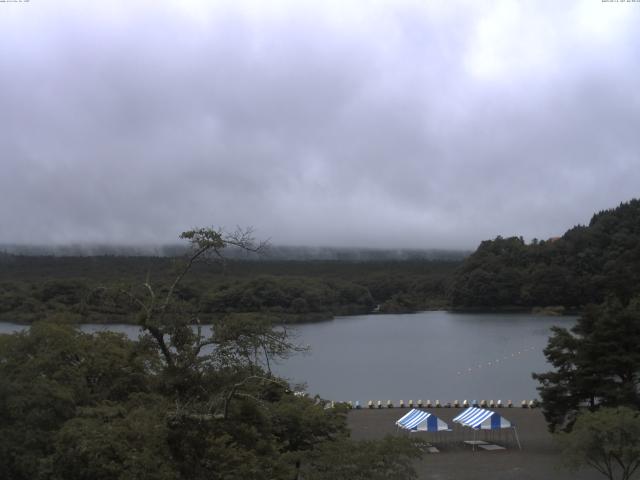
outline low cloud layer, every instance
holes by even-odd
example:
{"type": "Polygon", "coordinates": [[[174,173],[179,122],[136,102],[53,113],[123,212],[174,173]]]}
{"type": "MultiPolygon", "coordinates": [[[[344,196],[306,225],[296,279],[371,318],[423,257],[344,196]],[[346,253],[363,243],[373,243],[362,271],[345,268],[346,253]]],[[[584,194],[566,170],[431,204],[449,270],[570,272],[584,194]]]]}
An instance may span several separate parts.
{"type": "Polygon", "coordinates": [[[0,62],[1,162],[0,243],[173,243],[180,231],[196,225],[254,225],[258,236],[279,244],[428,248],[472,248],[482,239],[505,235],[546,238],[588,221],[592,213],[638,196],[640,181],[640,3],[566,2],[437,2],[407,1],[363,2],[175,2],[33,2],[0,4],[0,62]]]}

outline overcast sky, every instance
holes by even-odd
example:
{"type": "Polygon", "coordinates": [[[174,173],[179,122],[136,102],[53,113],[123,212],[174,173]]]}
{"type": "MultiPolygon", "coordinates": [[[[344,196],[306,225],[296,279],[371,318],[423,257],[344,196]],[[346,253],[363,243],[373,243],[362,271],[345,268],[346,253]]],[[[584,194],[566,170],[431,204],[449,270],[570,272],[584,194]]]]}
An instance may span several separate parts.
{"type": "Polygon", "coordinates": [[[180,231],[196,226],[255,226],[257,236],[275,244],[336,246],[473,248],[483,239],[514,235],[543,238],[559,235],[574,225],[587,223],[593,213],[640,195],[640,3],[586,1],[300,1],[98,1],[31,0],[25,3],[0,2],[0,243],[162,243],[175,241],[180,231]]]}

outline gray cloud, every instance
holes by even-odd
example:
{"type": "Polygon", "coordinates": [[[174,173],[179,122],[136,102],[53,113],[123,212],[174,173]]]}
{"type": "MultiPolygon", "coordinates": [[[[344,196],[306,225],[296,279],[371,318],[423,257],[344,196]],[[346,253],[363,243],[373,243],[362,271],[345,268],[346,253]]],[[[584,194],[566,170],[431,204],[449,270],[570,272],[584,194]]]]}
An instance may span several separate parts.
{"type": "Polygon", "coordinates": [[[259,235],[281,244],[340,245],[391,247],[471,247],[498,234],[545,238],[589,220],[591,213],[637,196],[640,183],[640,90],[636,82],[640,75],[640,4],[529,2],[441,2],[430,4],[408,1],[373,2],[364,9],[359,2],[102,2],[36,2],[0,5],[0,59],[1,163],[0,242],[36,243],[101,242],[138,243],[173,241],[181,230],[196,225],[254,225],[259,235]]]}

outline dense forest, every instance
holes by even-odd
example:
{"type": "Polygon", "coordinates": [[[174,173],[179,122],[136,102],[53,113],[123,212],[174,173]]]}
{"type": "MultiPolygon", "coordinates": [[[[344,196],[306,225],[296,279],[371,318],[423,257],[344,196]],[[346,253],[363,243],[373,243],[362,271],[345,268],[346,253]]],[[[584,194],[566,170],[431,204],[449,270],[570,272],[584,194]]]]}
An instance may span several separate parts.
{"type": "Polygon", "coordinates": [[[567,231],[562,237],[545,240],[534,240],[527,245],[521,237],[501,238],[482,242],[476,251],[466,259],[455,275],[449,297],[452,308],[484,307],[518,307],[557,306],[573,310],[580,310],[588,304],[601,303],[610,293],[626,303],[640,290],[640,200],[636,199],[610,210],[601,211],[593,216],[588,226],[577,226],[567,231]]]}
{"type": "MultiPolygon", "coordinates": [[[[413,259],[398,261],[284,261],[228,260],[224,265],[207,263],[198,264],[176,293],[184,308],[198,313],[202,320],[211,320],[221,316],[255,314],[271,317],[280,322],[314,321],[341,315],[366,313],[374,311],[399,313],[446,306],[450,278],[460,261],[413,259]]],[[[69,314],[79,322],[134,322],[137,309],[129,300],[126,293],[140,288],[145,278],[166,283],[181,266],[182,257],[127,257],[111,256],[77,257],[35,256],[0,254],[0,320],[29,323],[39,319],[52,318],[63,313],[69,318],[69,314]]]]}
{"type": "MultiPolygon", "coordinates": [[[[595,214],[587,226],[575,226],[561,237],[525,243],[522,236],[483,241],[474,253],[462,260],[410,257],[404,260],[365,261],[327,260],[228,260],[223,264],[199,264],[177,292],[179,302],[206,321],[225,316],[260,315],[279,322],[291,323],[326,319],[338,315],[359,314],[372,312],[399,313],[438,308],[470,309],[557,307],[555,311],[581,311],[588,304],[601,302],[611,293],[625,303],[640,290],[640,200],[634,200],[595,214]]],[[[80,322],[134,322],[136,309],[124,294],[141,287],[145,277],[160,282],[167,281],[181,265],[181,257],[121,256],[35,256],[0,253],[0,320],[27,323],[64,314],[80,322]]]]}

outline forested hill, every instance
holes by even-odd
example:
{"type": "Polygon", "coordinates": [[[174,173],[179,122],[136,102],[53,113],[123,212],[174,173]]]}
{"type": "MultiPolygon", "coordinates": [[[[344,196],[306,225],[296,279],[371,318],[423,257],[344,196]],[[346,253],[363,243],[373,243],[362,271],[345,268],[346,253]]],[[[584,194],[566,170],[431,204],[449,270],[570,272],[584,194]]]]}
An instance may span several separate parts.
{"type": "MultiPolygon", "coordinates": [[[[230,260],[224,270],[218,265],[203,262],[195,266],[176,294],[183,309],[197,312],[201,319],[209,321],[219,316],[256,314],[267,315],[283,322],[310,321],[331,318],[335,315],[360,314],[376,311],[394,313],[446,307],[449,282],[460,261],[412,259],[401,261],[246,261],[230,260]]],[[[170,257],[134,257],[106,256],[90,257],[13,255],[0,253],[0,321],[30,323],[39,319],[54,318],[62,314],[81,322],[135,322],[138,306],[129,302],[123,292],[139,289],[147,277],[160,292],[173,282],[183,259],[170,257]]]]}
{"type": "Polygon", "coordinates": [[[632,295],[640,292],[640,200],[634,199],[613,209],[601,211],[593,216],[588,226],[577,226],[567,231],[562,237],[543,241],[533,240],[528,246],[521,237],[501,238],[482,242],[476,251],[464,261],[455,274],[451,294],[451,303],[454,308],[481,307],[508,307],[563,306],[567,308],[577,308],[592,303],[600,303],[610,292],[626,302],[632,295]]]}

